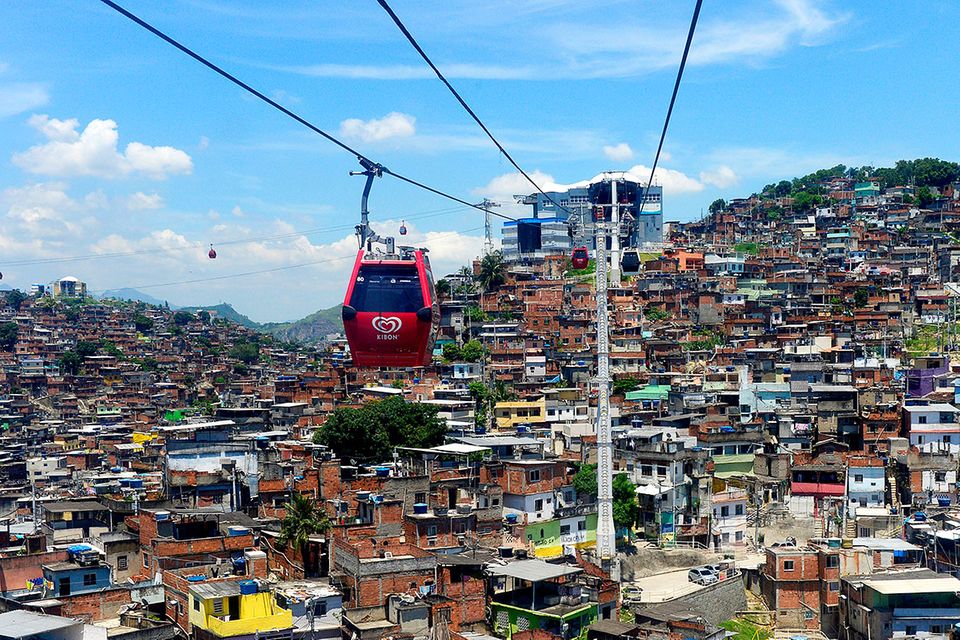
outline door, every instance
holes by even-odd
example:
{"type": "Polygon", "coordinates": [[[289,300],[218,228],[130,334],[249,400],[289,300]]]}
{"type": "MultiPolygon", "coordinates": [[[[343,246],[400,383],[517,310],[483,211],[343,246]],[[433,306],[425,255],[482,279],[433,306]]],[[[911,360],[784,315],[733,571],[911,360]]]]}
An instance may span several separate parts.
{"type": "Polygon", "coordinates": [[[60,578],[59,583],[59,596],[69,596],[71,593],[70,576],[60,578]]]}

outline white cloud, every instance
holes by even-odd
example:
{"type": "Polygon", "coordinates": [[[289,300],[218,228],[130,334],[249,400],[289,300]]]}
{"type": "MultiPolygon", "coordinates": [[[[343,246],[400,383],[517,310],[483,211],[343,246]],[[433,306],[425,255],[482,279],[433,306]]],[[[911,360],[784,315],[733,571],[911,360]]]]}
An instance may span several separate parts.
{"type": "Polygon", "coordinates": [[[381,118],[366,121],[354,118],[345,120],[340,123],[340,134],[344,137],[356,139],[366,142],[375,142],[395,138],[404,138],[413,136],[416,131],[414,116],[397,112],[392,112],[381,118]]]}
{"type": "Polygon", "coordinates": [[[126,207],[131,210],[154,210],[162,208],[164,205],[163,197],[156,193],[148,194],[141,192],[137,192],[126,197],[126,207]]]}
{"type": "Polygon", "coordinates": [[[160,180],[172,174],[189,174],[192,170],[192,161],[189,155],[183,151],[169,146],[151,146],[136,142],[129,143],[123,153],[119,153],[117,124],[112,120],[93,119],[81,132],[77,131],[79,123],[76,119],[64,120],[52,119],[45,115],[35,115],[27,122],[46,137],[48,142],[34,146],[24,152],[15,154],[12,159],[14,164],[31,173],[55,176],[94,176],[108,178],[117,178],[136,173],[160,180]]]}
{"type": "Polygon", "coordinates": [[[722,165],[713,170],[700,172],[700,180],[705,184],[717,187],[722,189],[736,185],[740,179],[738,175],[728,166],[722,165]]]}
{"type": "Polygon", "coordinates": [[[34,83],[2,83],[0,87],[0,117],[6,117],[26,112],[46,105],[50,98],[47,90],[44,86],[34,83]]]}
{"type": "MultiPolygon", "coordinates": [[[[411,80],[436,78],[434,72],[426,66],[420,65],[365,65],[325,64],[298,66],[256,65],[274,70],[314,77],[342,78],[376,80],[411,80]]],[[[445,77],[450,79],[517,80],[537,78],[537,69],[530,67],[516,67],[504,65],[490,65],[453,63],[440,65],[445,77]]]]}
{"type": "Polygon", "coordinates": [[[9,225],[28,237],[47,238],[75,234],[79,227],[68,219],[68,215],[78,212],[82,207],[67,194],[65,185],[58,183],[39,183],[24,186],[7,188],[0,195],[0,203],[7,209],[6,216],[9,225]]]}
{"type": "Polygon", "coordinates": [[[209,147],[210,141],[207,136],[201,136],[197,146],[198,150],[205,150],[209,147]]]}
{"type": "Polygon", "coordinates": [[[610,160],[616,162],[622,162],[630,160],[634,157],[634,152],[630,146],[626,143],[621,142],[621,143],[614,145],[605,145],[603,148],[604,155],[610,160]]]}
{"type": "Polygon", "coordinates": [[[246,212],[238,205],[233,207],[231,211],[232,215],[236,217],[241,218],[246,216],[246,212]]]}

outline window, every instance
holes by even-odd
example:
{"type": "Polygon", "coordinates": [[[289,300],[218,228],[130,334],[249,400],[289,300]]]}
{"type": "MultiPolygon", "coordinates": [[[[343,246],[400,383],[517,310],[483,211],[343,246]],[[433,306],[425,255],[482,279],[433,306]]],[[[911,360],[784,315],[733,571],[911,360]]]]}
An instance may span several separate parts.
{"type": "Polygon", "coordinates": [[[88,573],[84,574],[83,581],[84,586],[93,586],[97,584],[97,577],[95,573],[88,573]]]}
{"type": "Polygon", "coordinates": [[[426,531],[427,537],[437,537],[438,529],[437,525],[428,525],[426,531]]]}
{"type": "Polygon", "coordinates": [[[200,604],[200,600],[192,596],[193,606],[194,611],[198,611],[198,613],[201,609],[200,604]]]}
{"type": "Polygon", "coordinates": [[[222,615],[224,610],[223,602],[223,598],[217,598],[212,601],[214,615],[222,615]]]}
{"type": "Polygon", "coordinates": [[[349,305],[360,312],[381,312],[414,313],[424,306],[420,279],[416,269],[412,267],[397,267],[374,265],[368,265],[361,268],[356,280],[349,305]]]}
{"type": "Polygon", "coordinates": [[[543,509],[544,503],[543,499],[536,499],[534,505],[534,510],[537,511],[542,511],[543,509]]]}
{"type": "Polygon", "coordinates": [[[652,465],[641,465],[641,475],[644,476],[652,476],[652,465]]]}
{"type": "Polygon", "coordinates": [[[570,525],[561,525],[560,528],[560,534],[562,535],[566,535],[570,533],[570,525]]]}
{"type": "Polygon", "coordinates": [[[833,581],[829,583],[829,591],[834,592],[840,591],[839,590],[839,582],[837,581],[833,581]]]}
{"type": "Polygon", "coordinates": [[[735,506],[735,514],[738,515],[744,515],[744,505],[742,504],[738,504],[736,505],[735,506]]]}
{"type": "Polygon", "coordinates": [[[415,493],[414,502],[424,504],[427,500],[427,495],[424,491],[415,493]]]}
{"type": "Polygon", "coordinates": [[[948,434],[943,436],[942,441],[945,443],[951,443],[951,435],[948,434]]]}
{"type": "Polygon", "coordinates": [[[936,472],[935,473],[935,481],[938,482],[945,482],[946,480],[946,472],[940,471],[936,472]]]}
{"type": "Polygon", "coordinates": [[[147,568],[150,566],[150,558],[148,554],[144,553],[142,562],[144,567],[147,568]]]}
{"type": "Polygon", "coordinates": [[[585,531],[587,527],[586,525],[586,521],[585,520],[581,520],[577,522],[578,527],[578,531],[585,531]]]}
{"type": "Polygon", "coordinates": [[[500,505],[500,499],[498,498],[493,498],[491,501],[492,506],[494,506],[495,507],[500,505]]]}
{"type": "Polygon", "coordinates": [[[535,482],[539,482],[541,477],[541,473],[539,469],[535,469],[528,472],[528,478],[529,482],[533,483],[535,482]]]}
{"type": "Polygon", "coordinates": [[[783,570],[786,571],[793,571],[794,569],[794,560],[784,560],[783,563],[783,570]]]}
{"type": "Polygon", "coordinates": [[[826,558],[826,568],[835,568],[839,567],[839,555],[827,555],[826,558]]]}
{"type": "Polygon", "coordinates": [[[738,543],[739,542],[743,540],[743,532],[738,530],[735,534],[735,539],[738,543]]]}
{"type": "Polygon", "coordinates": [[[725,505],[721,507],[720,514],[722,518],[725,518],[729,516],[729,505],[725,505]]]}
{"type": "Polygon", "coordinates": [[[864,478],[863,474],[855,474],[854,477],[854,481],[859,483],[863,482],[864,478]]]}
{"type": "Polygon", "coordinates": [[[917,423],[920,424],[926,424],[927,422],[927,416],[921,415],[919,417],[918,415],[917,423]]]}
{"type": "Polygon", "coordinates": [[[465,519],[457,519],[453,521],[453,534],[462,534],[466,533],[467,523],[465,519]]]}
{"type": "Polygon", "coordinates": [[[126,555],[122,555],[117,557],[117,569],[121,571],[127,570],[128,566],[128,559],[126,555]]]}

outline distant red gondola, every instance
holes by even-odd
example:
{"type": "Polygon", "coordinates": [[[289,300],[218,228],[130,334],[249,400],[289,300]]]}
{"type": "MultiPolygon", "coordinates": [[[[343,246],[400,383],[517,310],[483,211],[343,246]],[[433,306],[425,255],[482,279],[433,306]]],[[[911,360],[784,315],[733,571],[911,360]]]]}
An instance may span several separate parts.
{"type": "Polygon", "coordinates": [[[399,232],[401,236],[403,236],[407,234],[407,228],[405,225],[405,221],[401,221],[401,224],[399,228],[399,232]]]}
{"type": "Polygon", "coordinates": [[[209,259],[216,259],[217,257],[217,253],[213,247],[212,243],[209,250],[208,255],[209,259]]]}
{"type": "Polygon", "coordinates": [[[342,309],[342,318],[354,365],[360,367],[422,367],[430,363],[440,321],[440,312],[429,261],[423,250],[406,247],[398,247],[395,254],[371,253],[362,249],[358,253],[342,309]]]}
{"type": "Polygon", "coordinates": [[[586,247],[578,247],[573,249],[571,258],[573,267],[576,269],[586,269],[589,263],[589,253],[586,247]]]}

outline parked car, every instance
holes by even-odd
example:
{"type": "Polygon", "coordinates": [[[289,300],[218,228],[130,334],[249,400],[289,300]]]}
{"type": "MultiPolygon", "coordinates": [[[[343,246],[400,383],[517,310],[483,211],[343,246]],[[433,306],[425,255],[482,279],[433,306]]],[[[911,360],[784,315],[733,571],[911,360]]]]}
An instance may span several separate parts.
{"type": "Polygon", "coordinates": [[[642,588],[632,585],[627,585],[621,589],[622,602],[625,604],[637,604],[641,602],[642,588]]]}
{"type": "Polygon", "coordinates": [[[688,580],[696,584],[703,585],[708,585],[718,582],[718,576],[708,569],[703,567],[699,567],[688,570],[688,580]]]}

